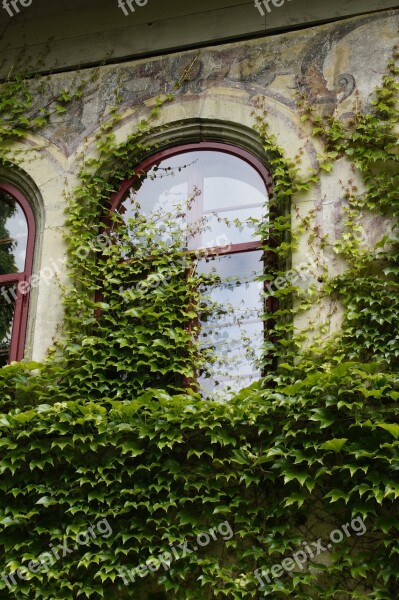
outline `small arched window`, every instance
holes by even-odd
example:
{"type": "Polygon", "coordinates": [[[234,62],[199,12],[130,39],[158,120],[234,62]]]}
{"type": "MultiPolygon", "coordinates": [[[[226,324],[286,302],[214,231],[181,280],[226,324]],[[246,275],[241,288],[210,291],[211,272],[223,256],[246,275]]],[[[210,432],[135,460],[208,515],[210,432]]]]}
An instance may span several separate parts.
{"type": "Polygon", "coordinates": [[[168,220],[173,213],[186,237],[185,250],[197,256],[196,269],[199,274],[214,274],[215,283],[203,290],[203,306],[217,304],[231,308],[210,318],[198,316],[200,345],[212,347],[217,357],[208,368],[197,376],[204,395],[237,391],[261,376],[260,360],[265,339],[265,312],[263,286],[259,278],[264,270],[263,240],[256,234],[257,225],[268,216],[268,201],[272,179],[263,163],[247,152],[226,143],[201,142],[167,149],[146,160],[136,169],[133,177],[123,183],[121,190],[112,198],[112,210],[120,214],[127,225],[140,212],[160,222],[160,231],[166,232],[168,220]]]}
{"type": "Polygon", "coordinates": [[[35,221],[30,205],[22,193],[12,185],[6,182],[0,181],[0,366],[4,366],[12,361],[17,361],[23,359],[27,323],[30,282],[33,258],[35,234],[35,221]]]}

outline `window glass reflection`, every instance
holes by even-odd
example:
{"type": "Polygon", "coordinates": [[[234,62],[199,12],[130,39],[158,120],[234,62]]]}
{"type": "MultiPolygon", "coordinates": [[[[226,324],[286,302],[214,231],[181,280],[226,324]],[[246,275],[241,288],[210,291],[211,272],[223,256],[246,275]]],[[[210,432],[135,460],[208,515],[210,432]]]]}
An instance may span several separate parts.
{"type": "MultiPolygon", "coordinates": [[[[262,287],[255,278],[263,273],[262,250],[254,251],[199,259],[197,266],[198,275],[206,275],[207,282],[204,286],[204,302],[216,302],[223,306],[229,306],[232,310],[232,316],[238,318],[259,316],[263,310],[262,287]]],[[[232,317],[223,317],[231,319],[232,317]]]]}
{"type": "Polygon", "coordinates": [[[223,398],[230,394],[237,392],[254,381],[260,378],[261,374],[255,363],[260,358],[263,341],[263,330],[262,321],[252,323],[243,323],[239,326],[222,328],[219,332],[215,330],[204,330],[201,335],[201,339],[203,348],[211,348],[214,358],[198,379],[203,395],[214,399],[223,398]]]}
{"type": "Polygon", "coordinates": [[[0,275],[24,271],[26,256],[28,233],[28,227],[25,215],[20,205],[8,194],[4,190],[0,190],[0,275]]]}
{"type": "Polygon", "coordinates": [[[180,154],[162,161],[150,170],[137,189],[132,189],[119,210],[127,224],[130,218],[133,223],[139,213],[146,215],[159,224],[161,229],[167,227],[168,220],[174,218],[175,223],[179,222],[181,231],[186,237],[186,246],[192,249],[199,247],[212,247],[217,245],[217,237],[225,236],[233,243],[255,240],[254,234],[256,226],[253,221],[258,221],[265,216],[264,206],[267,199],[267,191],[263,179],[253,167],[240,158],[223,152],[213,151],[195,151],[180,154]]]}
{"type": "Polygon", "coordinates": [[[220,245],[216,240],[224,239],[228,240],[230,244],[236,244],[248,241],[260,241],[260,236],[256,235],[256,228],[261,219],[264,211],[261,205],[250,209],[227,211],[220,212],[216,214],[208,215],[204,215],[204,231],[199,235],[196,247],[212,247],[220,245]]]}
{"type": "Polygon", "coordinates": [[[212,259],[202,259],[198,261],[198,274],[206,276],[207,282],[202,285],[202,312],[200,319],[199,341],[203,350],[209,350],[212,360],[199,378],[200,385],[205,395],[217,397],[221,394],[237,391],[261,376],[257,363],[261,357],[263,341],[263,302],[262,285],[256,277],[263,272],[262,251],[251,252],[220,256],[212,259]]]}

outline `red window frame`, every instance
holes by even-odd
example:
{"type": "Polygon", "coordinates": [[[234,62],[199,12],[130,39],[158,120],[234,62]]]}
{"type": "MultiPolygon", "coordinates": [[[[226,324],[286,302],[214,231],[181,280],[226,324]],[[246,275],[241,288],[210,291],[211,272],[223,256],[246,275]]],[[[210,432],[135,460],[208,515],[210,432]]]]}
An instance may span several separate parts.
{"type": "Polygon", "coordinates": [[[7,182],[0,180],[0,189],[10,195],[20,206],[25,216],[27,223],[28,233],[24,271],[15,273],[0,275],[0,286],[16,283],[16,294],[15,307],[12,325],[11,341],[8,362],[23,360],[25,343],[27,327],[29,302],[30,292],[22,293],[18,286],[22,282],[29,282],[32,272],[36,230],[36,225],[34,215],[31,207],[25,196],[14,186],[7,182]]]}
{"type": "MultiPolygon", "coordinates": [[[[109,214],[116,212],[125,199],[131,188],[140,178],[140,176],[164,160],[182,154],[192,151],[205,150],[222,152],[233,155],[248,163],[261,177],[265,185],[269,198],[271,198],[273,191],[273,182],[270,172],[262,162],[252,154],[241,148],[223,142],[202,142],[182,144],[158,152],[143,161],[134,169],[131,177],[123,181],[118,192],[111,195],[109,207],[109,214]]],[[[230,245],[226,247],[219,247],[207,248],[209,255],[232,255],[240,253],[262,250],[266,240],[259,240],[230,245]]],[[[264,251],[264,266],[276,263],[277,258],[275,253],[271,251],[264,251]]],[[[278,307],[277,301],[273,298],[268,298],[265,303],[265,309],[269,312],[274,312],[278,307]]],[[[267,320],[264,324],[264,333],[265,339],[270,337],[268,332],[271,321],[267,320]]],[[[276,246],[274,235],[267,242],[270,248],[276,246]]],[[[109,231],[112,227],[111,219],[107,218],[104,224],[109,231]]],[[[269,209],[269,218],[273,219],[276,212],[274,208],[269,209]]],[[[195,249],[186,252],[195,254],[195,249]]],[[[192,322],[187,328],[192,328],[192,322]]],[[[265,281],[264,286],[269,283],[265,281]]]]}

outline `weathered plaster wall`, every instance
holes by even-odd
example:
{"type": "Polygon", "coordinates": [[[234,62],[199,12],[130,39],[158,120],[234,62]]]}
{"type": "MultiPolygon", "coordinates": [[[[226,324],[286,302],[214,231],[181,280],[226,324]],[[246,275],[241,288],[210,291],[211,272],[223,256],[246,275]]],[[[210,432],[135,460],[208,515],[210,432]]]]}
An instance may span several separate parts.
{"type": "MultiPolygon", "coordinates": [[[[252,128],[254,121],[254,110],[267,109],[271,129],[288,156],[293,157],[304,146],[304,170],[315,166],[319,149],[310,138],[295,107],[294,96],[298,85],[305,86],[312,100],[324,114],[336,114],[345,119],[351,115],[355,106],[369,107],[373,91],[380,82],[397,37],[399,26],[399,11],[387,11],[334,23],[270,37],[180,53],[118,65],[101,67],[99,81],[89,84],[87,101],[83,107],[79,102],[73,103],[66,114],[57,116],[38,140],[29,140],[28,144],[35,147],[23,167],[36,183],[43,197],[45,220],[37,270],[63,257],[64,190],[73,188],[76,181],[77,162],[82,151],[88,156],[94,152],[93,139],[113,102],[113,93],[118,85],[122,101],[123,118],[117,130],[117,139],[123,142],[149,108],[156,96],[169,91],[198,55],[185,83],[177,92],[175,101],[162,110],[158,125],[193,119],[218,120],[252,128]]],[[[292,198],[293,221],[314,209],[320,235],[329,234],[332,243],[341,233],[343,194],[340,181],[354,176],[344,162],[332,174],[324,177],[312,193],[292,198]]],[[[56,332],[62,313],[57,282],[55,278],[37,289],[36,312],[32,314],[28,352],[34,359],[41,359],[56,332]]],[[[48,80],[44,97],[37,97],[37,108],[50,102],[59,89],[71,87],[75,73],[52,75],[48,80]]],[[[379,220],[367,220],[366,236],[374,238],[387,225],[379,220]]],[[[293,261],[298,263],[306,259],[309,249],[305,239],[293,261]]],[[[333,269],[342,269],[330,250],[325,253],[333,269]]],[[[333,322],[333,328],[339,325],[339,313],[333,322]]],[[[302,325],[308,321],[309,316],[304,315],[302,325]]]]}

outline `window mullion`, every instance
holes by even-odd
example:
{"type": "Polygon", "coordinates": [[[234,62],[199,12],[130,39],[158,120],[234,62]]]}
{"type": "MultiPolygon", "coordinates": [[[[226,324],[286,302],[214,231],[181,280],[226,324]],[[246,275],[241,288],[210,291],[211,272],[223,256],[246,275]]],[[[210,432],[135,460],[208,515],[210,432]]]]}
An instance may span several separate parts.
{"type": "MultiPolygon", "coordinates": [[[[195,169],[196,170],[191,171],[188,180],[188,198],[191,198],[191,194],[195,195],[190,201],[190,205],[187,211],[187,224],[188,228],[198,222],[201,228],[204,214],[204,177],[203,168],[198,164],[195,169]]],[[[187,239],[187,248],[191,250],[198,248],[202,246],[203,235],[201,229],[199,231],[187,239]]]]}

